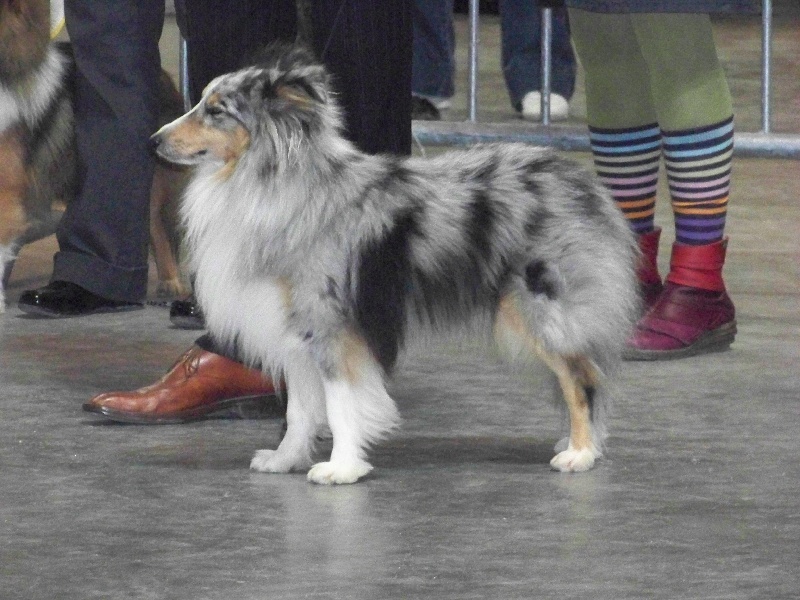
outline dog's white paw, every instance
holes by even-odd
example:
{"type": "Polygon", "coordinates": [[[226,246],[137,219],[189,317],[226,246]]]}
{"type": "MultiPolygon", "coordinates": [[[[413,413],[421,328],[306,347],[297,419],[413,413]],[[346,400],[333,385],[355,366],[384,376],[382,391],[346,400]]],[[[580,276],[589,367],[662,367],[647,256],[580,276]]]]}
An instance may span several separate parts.
{"type": "Polygon", "coordinates": [[[568,446],[567,449],[557,454],[550,462],[552,468],[561,472],[580,472],[589,470],[594,466],[595,460],[601,454],[591,448],[586,448],[578,450],[568,446]]]}
{"type": "Polygon", "coordinates": [[[368,463],[364,461],[346,462],[332,462],[319,462],[309,470],[307,477],[310,482],[326,485],[339,484],[349,484],[354,483],[359,479],[369,473],[373,467],[368,463]]]}
{"type": "Polygon", "coordinates": [[[294,457],[287,456],[278,452],[279,450],[263,449],[257,450],[250,464],[250,468],[256,471],[268,473],[287,473],[291,471],[304,470],[310,465],[294,457]]]}

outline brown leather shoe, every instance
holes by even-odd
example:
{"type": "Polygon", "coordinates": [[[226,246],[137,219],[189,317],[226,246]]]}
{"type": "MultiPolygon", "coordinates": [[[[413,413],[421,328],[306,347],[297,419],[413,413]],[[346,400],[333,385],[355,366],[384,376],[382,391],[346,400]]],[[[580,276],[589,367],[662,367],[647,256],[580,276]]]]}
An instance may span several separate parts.
{"type": "Polygon", "coordinates": [[[83,410],[101,415],[113,421],[138,424],[174,424],[190,422],[214,416],[224,416],[230,418],[258,418],[279,417],[285,415],[285,395],[278,395],[272,381],[261,373],[228,359],[193,345],[158,382],[131,392],[110,392],[98,395],[83,405],[83,410]]]}

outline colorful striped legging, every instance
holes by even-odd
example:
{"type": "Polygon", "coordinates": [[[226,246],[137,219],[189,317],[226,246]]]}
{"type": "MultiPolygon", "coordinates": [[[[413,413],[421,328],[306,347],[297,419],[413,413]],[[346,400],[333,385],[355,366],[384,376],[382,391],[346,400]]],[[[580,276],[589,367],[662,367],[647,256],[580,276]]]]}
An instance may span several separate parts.
{"type": "Polygon", "coordinates": [[[646,233],[654,228],[655,199],[660,158],[663,153],[675,218],[676,238],[679,243],[698,245],[716,242],[723,237],[730,182],[730,171],[733,140],[733,123],[730,90],[718,59],[709,16],[704,14],[670,13],[606,14],[571,9],[569,13],[573,40],[585,74],[588,125],[597,169],[637,233],[646,233]]]}

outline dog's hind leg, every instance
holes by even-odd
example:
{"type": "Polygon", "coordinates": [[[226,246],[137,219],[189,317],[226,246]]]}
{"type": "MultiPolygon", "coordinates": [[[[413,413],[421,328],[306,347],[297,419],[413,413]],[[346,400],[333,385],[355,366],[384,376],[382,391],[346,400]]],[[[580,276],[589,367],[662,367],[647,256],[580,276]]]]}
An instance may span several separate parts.
{"type": "Polygon", "coordinates": [[[541,340],[531,333],[522,316],[516,308],[512,298],[508,297],[501,301],[495,323],[495,336],[498,342],[516,356],[526,354],[538,357],[556,374],[569,415],[570,431],[567,446],[552,459],[550,464],[555,469],[562,472],[576,472],[590,470],[601,453],[592,422],[594,391],[598,383],[598,373],[591,361],[583,356],[566,356],[547,350],[541,340]]]}
{"type": "Polygon", "coordinates": [[[0,313],[5,312],[5,300],[4,289],[18,249],[22,245],[18,242],[28,227],[26,215],[23,206],[23,199],[28,182],[23,159],[25,153],[20,140],[21,136],[3,133],[0,137],[0,278],[0,313]]]}
{"type": "Polygon", "coordinates": [[[354,483],[372,470],[372,465],[366,461],[366,452],[369,445],[383,438],[399,424],[399,416],[395,404],[385,389],[383,371],[363,342],[354,336],[346,336],[338,365],[334,374],[324,380],[325,398],[328,421],[333,437],[333,445],[330,461],[315,464],[308,474],[309,481],[321,484],[339,484],[354,483]]]}
{"type": "Polygon", "coordinates": [[[273,450],[267,449],[257,451],[251,462],[251,469],[262,472],[283,473],[306,470],[310,467],[318,432],[325,424],[325,407],[323,381],[316,365],[307,360],[288,362],[285,372],[288,391],[287,414],[287,430],[277,449],[273,450]]]}
{"type": "Polygon", "coordinates": [[[565,357],[540,351],[539,357],[556,373],[569,414],[570,432],[566,448],[562,450],[552,459],[550,464],[554,469],[564,472],[584,471],[593,467],[595,459],[603,455],[595,441],[592,420],[594,394],[597,379],[595,369],[586,357],[565,357]]]}

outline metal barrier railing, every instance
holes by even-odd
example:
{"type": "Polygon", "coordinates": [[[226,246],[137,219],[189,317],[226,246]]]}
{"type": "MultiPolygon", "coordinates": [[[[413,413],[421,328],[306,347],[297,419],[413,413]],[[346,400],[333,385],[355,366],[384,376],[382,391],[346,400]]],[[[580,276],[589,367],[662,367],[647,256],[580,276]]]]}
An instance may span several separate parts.
{"type": "MultiPolygon", "coordinates": [[[[590,147],[586,126],[552,125],[550,117],[550,100],[552,25],[552,8],[543,9],[541,44],[542,78],[542,125],[498,123],[479,123],[477,117],[479,22],[479,0],[469,0],[469,15],[468,120],[463,122],[443,121],[414,121],[412,127],[414,138],[422,145],[466,145],[483,142],[514,141],[553,147],[568,151],[588,151],[590,147]]],[[[747,156],[800,159],[800,134],[776,134],[771,131],[772,0],[762,0],[761,130],[757,132],[737,132],[734,136],[734,155],[747,156]]],[[[179,61],[180,86],[186,109],[190,108],[188,80],[187,49],[185,40],[181,39],[179,61]]]]}
{"type": "MultiPolygon", "coordinates": [[[[468,120],[463,122],[427,121],[414,121],[412,126],[415,139],[423,145],[466,145],[482,142],[505,141],[517,141],[540,145],[550,146],[569,151],[588,151],[590,147],[587,126],[551,125],[550,114],[551,47],[552,33],[552,8],[543,8],[542,29],[542,125],[497,123],[480,123],[477,119],[477,74],[479,38],[478,34],[479,20],[478,0],[469,0],[469,18],[468,111],[468,120]]],[[[757,132],[739,132],[734,135],[734,154],[744,156],[772,157],[800,159],[800,134],[776,134],[771,131],[771,110],[772,12],[772,0],[762,0],[761,130],[757,132]]]]}

